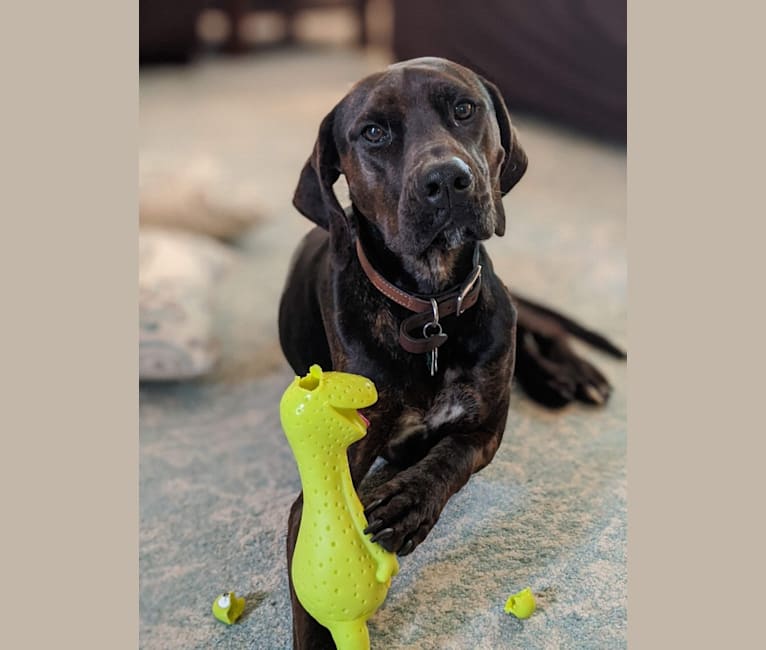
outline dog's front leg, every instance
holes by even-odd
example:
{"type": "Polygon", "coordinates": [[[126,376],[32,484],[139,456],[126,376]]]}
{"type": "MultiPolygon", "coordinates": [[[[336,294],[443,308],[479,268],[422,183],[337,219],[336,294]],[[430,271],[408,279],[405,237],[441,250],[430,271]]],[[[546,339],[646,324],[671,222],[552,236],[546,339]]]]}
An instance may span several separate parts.
{"type": "Polygon", "coordinates": [[[381,544],[385,549],[403,556],[413,551],[426,537],[438,519],[449,498],[464,486],[473,474],[489,464],[498,448],[504,431],[508,402],[507,393],[502,404],[498,405],[498,417],[491,425],[468,432],[447,435],[434,445],[423,458],[365,496],[364,502],[368,523],[368,532],[373,533],[373,540],[381,544]]]}

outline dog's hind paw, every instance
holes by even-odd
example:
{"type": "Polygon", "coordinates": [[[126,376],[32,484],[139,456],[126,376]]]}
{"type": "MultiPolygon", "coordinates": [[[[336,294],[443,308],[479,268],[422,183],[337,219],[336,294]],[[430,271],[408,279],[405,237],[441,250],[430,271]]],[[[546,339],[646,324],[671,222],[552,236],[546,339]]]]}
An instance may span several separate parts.
{"type": "Polygon", "coordinates": [[[597,368],[581,357],[568,345],[564,338],[554,338],[541,341],[540,337],[529,331],[519,332],[517,347],[516,370],[515,377],[528,395],[543,405],[553,408],[560,408],[576,400],[587,404],[604,405],[609,398],[612,388],[608,380],[597,368]]]}
{"type": "Polygon", "coordinates": [[[603,406],[609,398],[612,388],[606,377],[593,365],[578,355],[569,343],[570,337],[580,340],[618,359],[626,359],[625,353],[603,336],[584,327],[571,319],[548,308],[517,297],[515,301],[518,310],[515,378],[528,395],[536,401],[550,408],[560,408],[574,401],[603,406]]]}

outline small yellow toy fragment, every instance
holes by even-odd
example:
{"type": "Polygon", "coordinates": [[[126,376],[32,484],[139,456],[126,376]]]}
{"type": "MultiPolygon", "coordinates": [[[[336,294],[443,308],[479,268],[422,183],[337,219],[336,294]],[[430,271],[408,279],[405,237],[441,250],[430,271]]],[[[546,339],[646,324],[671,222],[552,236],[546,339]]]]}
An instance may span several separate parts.
{"type": "Polygon", "coordinates": [[[234,592],[226,592],[216,598],[212,606],[212,612],[217,619],[229,625],[233,624],[240,616],[244,610],[245,606],[245,599],[241,597],[237,597],[234,592]]]}
{"type": "Polygon", "coordinates": [[[535,599],[529,587],[509,597],[505,604],[504,611],[515,616],[520,619],[525,619],[530,617],[536,608],[535,599]]]}

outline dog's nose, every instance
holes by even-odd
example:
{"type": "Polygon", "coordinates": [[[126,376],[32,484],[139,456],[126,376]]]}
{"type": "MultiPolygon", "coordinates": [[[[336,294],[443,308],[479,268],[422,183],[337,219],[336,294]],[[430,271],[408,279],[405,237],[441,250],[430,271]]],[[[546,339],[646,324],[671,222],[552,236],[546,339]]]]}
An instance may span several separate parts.
{"type": "Polygon", "coordinates": [[[421,193],[424,200],[434,207],[444,207],[469,191],[473,184],[473,175],[468,165],[457,157],[454,157],[448,161],[432,165],[426,169],[422,176],[421,193]]]}

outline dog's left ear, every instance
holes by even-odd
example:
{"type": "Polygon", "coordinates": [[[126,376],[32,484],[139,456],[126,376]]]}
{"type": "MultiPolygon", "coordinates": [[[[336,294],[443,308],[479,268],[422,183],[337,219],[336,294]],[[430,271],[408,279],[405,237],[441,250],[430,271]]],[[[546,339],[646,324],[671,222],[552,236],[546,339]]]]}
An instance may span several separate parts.
{"type": "MultiPolygon", "coordinates": [[[[516,130],[512,127],[507,107],[497,86],[481,77],[480,78],[492,101],[497,122],[499,127],[502,146],[505,152],[505,156],[500,173],[500,189],[502,197],[507,194],[523,176],[527,168],[527,156],[518,141],[516,130]]],[[[505,216],[501,201],[497,200],[497,221],[495,231],[498,236],[502,236],[505,231],[505,216]]]]}
{"type": "Polygon", "coordinates": [[[301,214],[324,229],[329,231],[332,224],[345,224],[346,218],[333,189],[333,185],[340,175],[338,151],[334,135],[334,126],[336,115],[340,105],[337,105],[323,120],[312,152],[301,172],[298,184],[293,197],[293,204],[301,214]]]}

